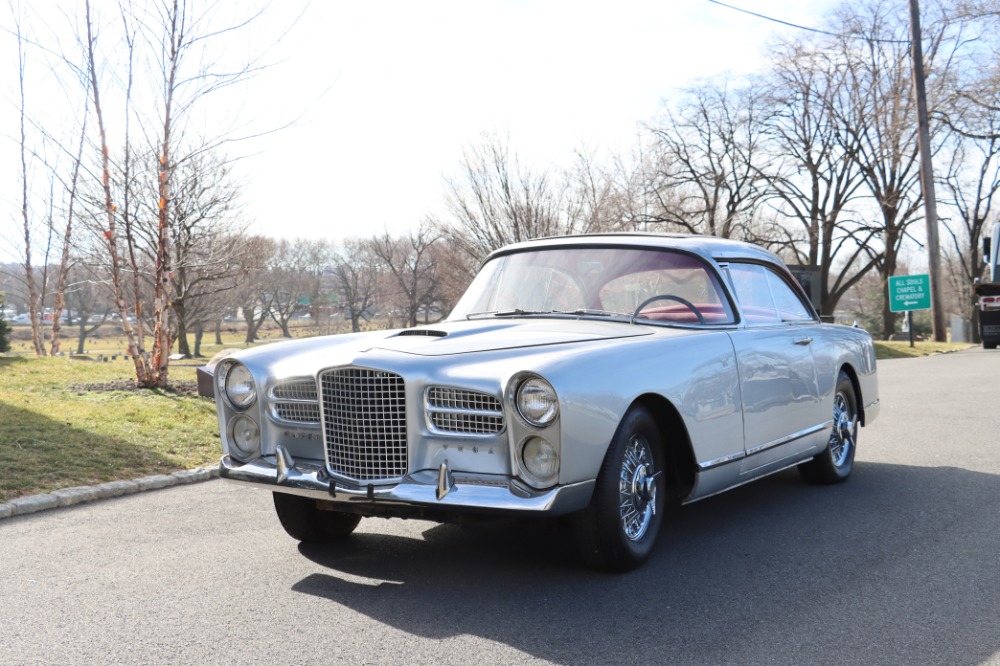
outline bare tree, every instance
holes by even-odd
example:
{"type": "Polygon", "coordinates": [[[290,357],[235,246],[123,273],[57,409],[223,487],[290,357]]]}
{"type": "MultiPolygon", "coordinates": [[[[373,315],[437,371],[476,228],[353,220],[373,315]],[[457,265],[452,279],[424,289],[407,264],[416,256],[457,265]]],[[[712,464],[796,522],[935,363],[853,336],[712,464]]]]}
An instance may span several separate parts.
{"type": "Polygon", "coordinates": [[[302,239],[292,241],[282,240],[277,242],[274,253],[268,267],[268,283],[271,296],[270,317],[281,329],[284,337],[291,337],[289,323],[296,313],[301,312],[307,302],[310,304],[318,298],[320,289],[320,280],[326,264],[330,250],[327,242],[302,239]]]}
{"type": "Polygon", "coordinates": [[[618,155],[604,163],[598,162],[593,151],[578,149],[575,153],[575,160],[566,174],[565,198],[567,203],[566,233],[594,233],[633,230],[647,219],[639,212],[643,210],[641,199],[643,172],[638,168],[628,164],[618,155]]]}
{"type": "Polygon", "coordinates": [[[670,229],[707,234],[726,238],[746,237],[757,205],[763,194],[759,173],[767,156],[761,150],[762,135],[760,93],[753,83],[736,89],[728,80],[708,82],[688,90],[676,107],[667,107],[661,120],[652,128],[655,171],[648,186],[648,195],[654,204],[643,221],[647,226],[653,224],[670,229]]]}
{"type": "Polygon", "coordinates": [[[27,40],[21,15],[14,13],[15,36],[17,41],[18,53],[19,131],[21,191],[21,214],[23,230],[23,264],[28,303],[28,310],[31,328],[33,349],[37,355],[42,356],[46,354],[42,332],[42,300],[44,292],[39,289],[32,258],[33,251],[31,213],[29,206],[29,177],[28,156],[29,152],[26,128],[26,102],[25,87],[26,65],[26,50],[27,40]]]}
{"type": "Polygon", "coordinates": [[[247,249],[243,236],[246,224],[241,217],[238,203],[239,187],[234,183],[227,161],[213,153],[205,152],[183,162],[175,168],[173,200],[169,224],[172,241],[173,267],[171,283],[173,289],[172,308],[176,318],[176,334],[178,352],[188,357],[198,354],[198,349],[192,354],[187,335],[192,330],[200,330],[211,320],[221,315],[217,306],[222,293],[235,288],[244,260],[239,254],[247,249]]]}
{"type": "MultiPolygon", "coordinates": [[[[919,181],[919,159],[914,101],[911,94],[907,18],[887,2],[874,0],[860,5],[843,6],[838,17],[843,27],[843,36],[839,42],[839,55],[847,61],[845,88],[850,101],[844,118],[841,139],[850,148],[864,179],[866,188],[876,207],[876,215],[869,227],[872,232],[872,241],[880,241],[880,254],[877,267],[884,289],[888,290],[888,279],[898,271],[900,253],[912,223],[920,219],[922,200],[919,181]]],[[[887,338],[894,332],[896,319],[888,299],[884,299],[881,335],[887,338]]],[[[924,32],[931,37],[932,45],[925,51],[932,66],[940,45],[941,31],[931,28],[924,32]]],[[[928,72],[935,72],[934,67],[929,65],[928,72]]]]}
{"type": "Polygon", "coordinates": [[[467,148],[461,166],[461,177],[446,179],[446,203],[451,219],[448,228],[451,239],[476,260],[480,260],[492,251],[508,244],[537,237],[556,235],[563,231],[559,210],[560,204],[547,172],[535,173],[521,166],[516,155],[510,153],[509,140],[501,140],[497,135],[486,135],[480,144],[467,148]]]}
{"type": "Polygon", "coordinates": [[[877,230],[854,222],[864,183],[862,171],[855,157],[859,150],[860,134],[843,126],[853,102],[847,94],[848,62],[822,46],[798,42],[783,45],[771,68],[771,80],[764,99],[771,109],[764,123],[768,141],[767,150],[776,157],[761,174],[768,184],[767,201],[777,214],[777,222],[761,240],[793,253],[799,263],[818,267],[820,276],[820,312],[832,316],[839,301],[851,287],[876,265],[880,257],[869,244],[877,230]]]}
{"type": "Polygon", "coordinates": [[[438,274],[435,270],[433,249],[440,237],[429,223],[424,223],[417,229],[397,238],[391,237],[387,230],[371,239],[371,250],[381,262],[383,268],[391,279],[395,294],[404,310],[408,327],[417,326],[418,313],[422,307],[429,309],[433,306],[438,286],[438,274]]]}
{"type": "Polygon", "coordinates": [[[168,383],[171,336],[170,315],[176,295],[173,223],[183,189],[177,181],[185,164],[233,138],[224,131],[207,140],[195,141],[187,132],[193,110],[215,91],[248,80],[260,67],[254,57],[232,68],[210,47],[246,27],[260,14],[220,27],[217,14],[222,6],[210,6],[198,10],[186,0],[152,0],[142,4],[120,3],[119,8],[122,27],[121,43],[127,59],[123,74],[125,146],[120,168],[113,168],[106,134],[95,51],[96,25],[88,0],[86,4],[86,48],[95,113],[99,125],[104,218],[103,234],[109,252],[116,307],[120,311],[139,385],[160,388],[168,383]],[[151,192],[140,190],[142,171],[134,162],[153,154],[157,177],[151,192]],[[146,94],[157,101],[149,107],[141,107],[132,96],[135,81],[153,82],[146,94]],[[144,341],[144,322],[148,297],[152,344],[147,352],[144,341]],[[131,132],[132,121],[136,121],[147,145],[136,150],[131,132]],[[120,173],[120,212],[112,192],[112,176],[120,173]],[[154,229],[149,247],[141,247],[143,232],[154,229]],[[155,200],[152,211],[145,211],[140,201],[155,200]],[[129,325],[129,310],[135,314],[137,331],[129,325]],[[145,65],[146,76],[135,77],[136,68],[145,65]],[[145,255],[153,258],[147,268],[145,255]]]}
{"type": "Polygon", "coordinates": [[[270,315],[273,299],[268,269],[275,252],[275,243],[272,239],[256,236],[248,239],[245,250],[238,255],[242,258],[236,289],[232,292],[233,302],[241,313],[246,327],[245,343],[257,342],[259,329],[270,315]]]}
{"type": "Polygon", "coordinates": [[[332,269],[335,286],[339,295],[339,304],[345,316],[350,319],[352,331],[359,332],[362,319],[369,318],[376,304],[380,274],[379,261],[369,242],[357,239],[347,239],[338,254],[334,257],[332,269]]]}
{"type": "Polygon", "coordinates": [[[102,282],[103,266],[84,260],[79,259],[72,261],[65,290],[66,303],[76,314],[77,341],[76,350],[79,354],[85,353],[87,339],[98,331],[102,325],[106,323],[114,308],[106,301],[107,287],[102,282]]]}

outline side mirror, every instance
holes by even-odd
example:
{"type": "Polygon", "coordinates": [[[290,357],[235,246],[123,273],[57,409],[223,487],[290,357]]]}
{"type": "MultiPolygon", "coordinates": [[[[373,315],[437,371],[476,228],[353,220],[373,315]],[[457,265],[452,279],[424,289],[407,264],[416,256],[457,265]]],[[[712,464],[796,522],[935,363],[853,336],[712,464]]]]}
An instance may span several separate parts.
{"type": "Polygon", "coordinates": [[[983,257],[984,263],[988,264],[990,263],[991,249],[991,239],[988,235],[982,239],[983,253],[983,257]]]}

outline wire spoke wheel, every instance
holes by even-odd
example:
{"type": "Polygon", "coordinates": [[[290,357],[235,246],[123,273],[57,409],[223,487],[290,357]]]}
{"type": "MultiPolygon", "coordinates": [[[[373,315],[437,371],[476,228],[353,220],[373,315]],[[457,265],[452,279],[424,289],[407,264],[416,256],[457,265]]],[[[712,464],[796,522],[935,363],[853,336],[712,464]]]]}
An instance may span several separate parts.
{"type": "Polygon", "coordinates": [[[798,469],[804,480],[811,483],[828,484],[844,482],[851,475],[857,446],[858,431],[860,423],[857,395],[853,383],[846,373],[840,372],[835,389],[831,414],[832,424],[826,444],[822,451],[810,460],[800,464],[798,469]]]}
{"type": "Polygon", "coordinates": [[[619,488],[621,525],[626,538],[632,541],[638,541],[645,535],[656,512],[656,489],[654,463],[650,444],[644,436],[635,435],[629,441],[624,452],[621,468],[619,488]]]}
{"type": "Polygon", "coordinates": [[[627,571],[636,568],[650,557],[662,524],[664,501],[668,495],[667,478],[663,473],[666,458],[661,432],[652,414],[644,406],[634,406],[623,418],[610,444],[597,479],[590,506],[575,516],[576,531],[582,555],[587,562],[596,568],[608,571],[627,571]]]}
{"type": "Polygon", "coordinates": [[[857,429],[857,416],[852,413],[852,407],[844,392],[838,392],[834,400],[833,419],[834,423],[831,433],[829,443],[833,463],[837,468],[842,467],[848,459],[855,445],[857,429]]]}

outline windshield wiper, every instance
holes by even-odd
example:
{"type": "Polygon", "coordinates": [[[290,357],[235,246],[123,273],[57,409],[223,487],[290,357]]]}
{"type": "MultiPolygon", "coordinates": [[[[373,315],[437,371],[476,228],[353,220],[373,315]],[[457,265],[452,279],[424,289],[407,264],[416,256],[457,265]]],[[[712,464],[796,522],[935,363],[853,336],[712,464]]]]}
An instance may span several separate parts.
{"type": "Polygon", "coordinates": [[[582,308],[570,311],[552,311],[556,314],[563,314],[581,316],[616,317],[628,317],[628,314],[603,310],[595,309],[582,308]]]}
{"type": "Polygon", "coordinates": [[[470,314],[465,317],[469,320],[490,317],[499,317],[525,315],[547,314],[545,312],[526,310],[516,308],[514,309],[491,311],[470,314]]]}
{"type": "Polygon", "coordinates": [[[468,320],[492,317],[527,316],[549,315],[572,316],[619,317],[629,317],[629,313],[623,313],[594,309],[583,308],[565,311],[561,310],[549,310],[543,311],[527,310],[516,308],[512,309],[474,313],[467,315],[468,320]]]}

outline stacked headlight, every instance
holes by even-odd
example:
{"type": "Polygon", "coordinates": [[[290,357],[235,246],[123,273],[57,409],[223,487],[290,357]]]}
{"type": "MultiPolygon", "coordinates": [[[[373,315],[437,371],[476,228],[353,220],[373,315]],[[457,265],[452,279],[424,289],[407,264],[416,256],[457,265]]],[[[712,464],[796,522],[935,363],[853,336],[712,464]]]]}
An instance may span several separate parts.
{"type": "Polygon", "coordinates": [[[558,443],[558,429],[554,428],[559,416],[559,402],[555,390],[549,382],[537,375],[525,375],[516,381],[513,400],[516,411],[525,425],[519,428],[521,442],[517,450],[518,466],[521,470],[523,478],[532,486],[538,488],[545,488],[557,484],[560,467],[560,453],[558,443]]]}
{"type": "Polygon", "coordinates": [[[256,455],[260,447],[260,431],[256,421],[243,414],[238,414],[229,422],[229,441],[235,450],[231,451],[242,459],[248,459],[256,455]]]}
{"type": "Polygon", "coordinates": [[[227,439],[230,446],[230,453],[241,460],[248,460],[259,454],[261,442],[261,434],[259,424],[246,412],[257,400],[257,388],[252,375],[247,367],[237,361],[225,361],[217,366],[215,376],[218,390],[230,407],[240,412],[230,418],[227,425],[227,439]]]}
{"type": "Polygon", "coordinates": [[[545,427],[553,423],[558,415],[558,399],[554,389],[545,379],[535,376],[522,381],[516,392],[516,403],[517,409],[522,418],[529,424],[536,427],[545,427]]]}
{"type": "Polygon", "coordinates": [[[526,470],[540,482],[545,483],[554,482],[558,474],[559,468],[559,455],[554,445],[542,437],[529,437],[522,446],[521,457],[526,470]]]}
{"type": "Polygon", "coordinates": [[[227,362],[220,365],[216,375],[216,379],[220,392],[235,409],[244,410],[253,405],[257,396],[256,386],[251,373],[245,366],[237,362],[227,362]]]}

